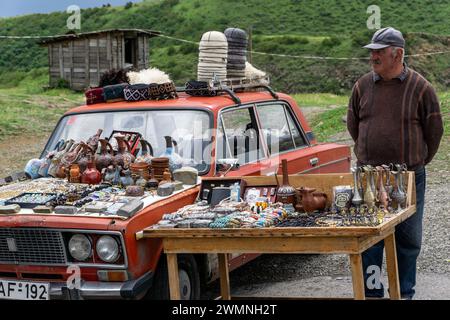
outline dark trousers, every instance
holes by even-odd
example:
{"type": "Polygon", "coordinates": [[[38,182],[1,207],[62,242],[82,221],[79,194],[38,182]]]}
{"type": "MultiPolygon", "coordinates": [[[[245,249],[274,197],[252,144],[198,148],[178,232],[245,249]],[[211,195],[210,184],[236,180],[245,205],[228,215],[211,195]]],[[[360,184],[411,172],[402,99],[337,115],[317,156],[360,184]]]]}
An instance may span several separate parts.
{"type": "MultiPolygon", "coordinates": [[[[399,278],[401,294],[402,298],[411,298],[415,295],[416,275],[416,269],[417,259],[421,249],[422,239],[422,227],[426,181],[426,172],[424,167],[415,171],[416,197],[416,213],[396,227],[395,234],[399,278]]],[[[368,279],[373,278],[373,266],[378,266],[381,271],[383,257],[384,241],[380,241],[362,254],[365,282],[365,292],[367,297],[384,297],[384,290],[382,285],[377,288],[373,288],[373,284],[368,288],[368,279]]]]}

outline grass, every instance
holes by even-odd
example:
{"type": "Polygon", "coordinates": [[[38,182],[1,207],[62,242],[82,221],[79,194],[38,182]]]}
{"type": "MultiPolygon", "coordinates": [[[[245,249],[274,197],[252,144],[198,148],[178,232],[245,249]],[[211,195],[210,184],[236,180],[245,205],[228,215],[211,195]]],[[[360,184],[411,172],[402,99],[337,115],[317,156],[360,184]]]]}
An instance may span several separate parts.
{"type": "Polygon", "coordinates": [[[313,119],[310,124],[319,142],[323,142],[327,141],[331,137],[339,133],[347,130],[345,124],[342,119],[346,115],[347,111],[347,106],[341,106],[324,112],[320,114],[313,119]]]}
{"type": "Polygon", "coordinates": [[[334,105],[339,105],[339,106],[348,104],[348,96],[342,95],[337,95],[329,93],[308,93],[306,94],[293,94],[292,96],[296,101],[299,106],[304,107],[328,107],[334,105]]]}
{"type": "MultiPolygon", "coordinates": [[[[347,131],[346,125],[342,120],[346,115],[349,96],[345,95],[326,94],[297,94],[293,95],[299,105],[302,107],[314,106],[321,107],[323,111],[316,115],[310,122],[310,124],[318,139],[318,141],[322,142],[339,133],[347,131]]],[[[448,154],[450,145],[450,91],[438,92],[438,94],[441,105],[441,113],[443,117],[444,125],[444,134],[441,146],[444,148],[442,152],[437,155],[440,159],[450,159],[450,154],[448,154]]]]}
{"type": "Polygon", "coordinates": [[[41,135],[50,133],[57,121],[65,111],[83,102],[83,95],[67,89],[56,89],[46,90],[44,86],[47,82],[47,73],[46,69],[39,69],[24,73],[15,73],[9,77],[17,83],[17,87],[11,87],[8,85],[0,85],[0,109],[2,114],[0,118],[0,140],[13,136],[22,134],[35,135],[41,135]]]}

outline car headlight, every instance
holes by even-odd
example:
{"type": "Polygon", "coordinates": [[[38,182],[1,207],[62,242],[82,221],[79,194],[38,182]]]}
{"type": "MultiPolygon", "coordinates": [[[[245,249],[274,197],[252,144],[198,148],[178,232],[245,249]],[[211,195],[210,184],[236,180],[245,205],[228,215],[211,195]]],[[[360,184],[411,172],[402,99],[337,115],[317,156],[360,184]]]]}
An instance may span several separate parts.
{"type": "Polygon", "coordinates": [[[113,237],[106,235],[99,238],[96,245],[96,249],[97,253],[101,260],[108,263],[112,263],[116,261],[119,257],[119,244],[113,237]]]}
{"type": "Polygon", "coordinates": [[[68,245],[69,251],[72,257],[77,260],[80,261],[84,261],[90,257],[92,253],[92,246],[91,242],[87,236],[82,234],[76,234],[71,237],[71,238],[68,245]]]}

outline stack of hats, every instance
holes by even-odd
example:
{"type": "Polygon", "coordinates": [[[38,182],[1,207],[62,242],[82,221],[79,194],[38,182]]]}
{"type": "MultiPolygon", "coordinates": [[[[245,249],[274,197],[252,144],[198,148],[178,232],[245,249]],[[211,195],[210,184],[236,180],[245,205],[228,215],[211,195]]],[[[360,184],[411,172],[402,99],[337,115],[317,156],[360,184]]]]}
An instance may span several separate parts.
{"type": "Polygon", "coordinates": [[[237,28],[227,28],[224,32],[228,42],[228,51],[227,74],[227,79],[240,78],[245,78],[245,68],[247,48],[247,35],[245,31],[241,29],[237,28]]]}
{"type": "Polygon", "coordinates": [[[227,67],[228,45],[227,38],[223,33],[216,31],[211,31],[203,34],[200,42],[199,51],[199,55],[198,72],[197,76],[199,81],[208,81],[215,78],[218,80],[225,80],[227,76],[227,67]]]}

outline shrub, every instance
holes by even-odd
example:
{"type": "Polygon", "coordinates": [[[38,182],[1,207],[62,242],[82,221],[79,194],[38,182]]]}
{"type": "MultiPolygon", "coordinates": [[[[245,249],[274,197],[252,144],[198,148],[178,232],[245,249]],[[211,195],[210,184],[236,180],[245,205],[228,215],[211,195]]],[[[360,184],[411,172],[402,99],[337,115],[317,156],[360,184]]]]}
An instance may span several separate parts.
{"type": "Polygon", "coordinates": [[[171,56],[175,54],[176,54],[176,50],[174,46],[170,46],[167,51],[167,55],[171,56]]]}
{"type": "Polygon", "coordinates": [[[309,42],[309,41],[306,37],[288,36],[281,36],[278,40],[279,43],[282,44],[288,45],[299,44],[308,44],[309,42]]]}
{"type": "Polygon", "coordinates": [[[198,47],[196,45],[192,44],[183,44],[180,49],[180,53],[184,54],[197,53],[198,51],[198,47]]]}
{"type": "Polygon", "coordinates": [[[22,71],[9,71],[9,72],[5,70],[4,74],[3,71],[0,76],[0,87],[9,88],[13,87],[18,86],[21,81],[26,77],[26,73],[22,71]]]}
{"type": "Polygon", "coordinates": [[[63,89],[65,88],[69,88],[69,82],[66,80],[61,78],[59,79],[58,79],[55,85],[55,88],[63,89]]]}
{"type": "Polygon", "coordinates": [[[331,36],[330,38],[326,38],[322,41],[322,45],[325,47],[331,47],[338,46],[341,42],[341,40],[335,36],[331,36]]]}

